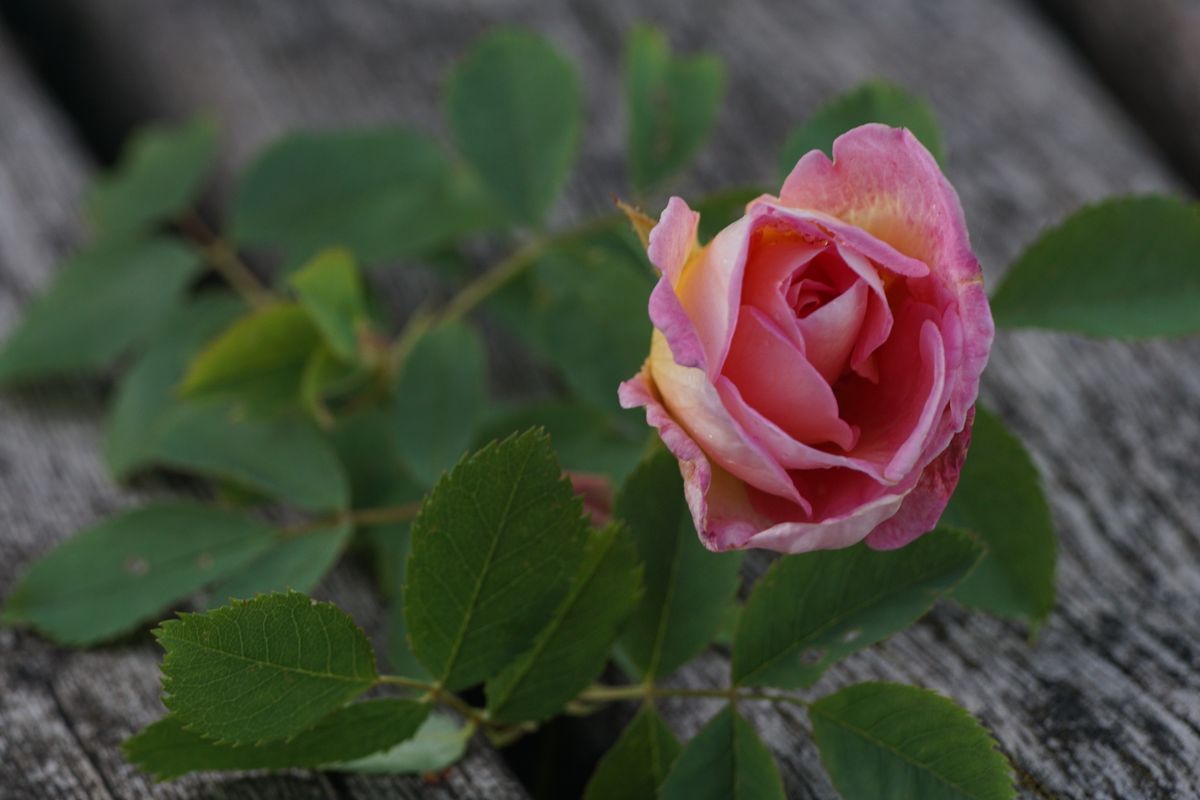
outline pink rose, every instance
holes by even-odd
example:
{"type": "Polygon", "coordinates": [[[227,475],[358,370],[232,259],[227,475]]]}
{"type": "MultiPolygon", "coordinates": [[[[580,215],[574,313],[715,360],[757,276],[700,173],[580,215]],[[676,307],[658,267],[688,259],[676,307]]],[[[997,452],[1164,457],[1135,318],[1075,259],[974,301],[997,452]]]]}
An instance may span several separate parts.
{"type": "Polygon", "coordinates": [[[750,203],[744,215],[700,249],[696,237],[699,215],[673,196],[649,237],[649,258],[662,273],[648,305],[654,331],[649,356],[640,373],[619,388],[623,407],[645,407],[647,419],[680,462],[688,504],[704,545],[716,551],[757,547],[792,553],[848,547],[864,539],[876,550],[901,547],[934,527],[956,485],[969,441],[974,406],[994,327],[957,196],[929,153],[908,131],[874,124],[853,129],[834,142],[832,162],[819,150],[804,155],[785,182],[779,197],[764,196],[750,203]]]}

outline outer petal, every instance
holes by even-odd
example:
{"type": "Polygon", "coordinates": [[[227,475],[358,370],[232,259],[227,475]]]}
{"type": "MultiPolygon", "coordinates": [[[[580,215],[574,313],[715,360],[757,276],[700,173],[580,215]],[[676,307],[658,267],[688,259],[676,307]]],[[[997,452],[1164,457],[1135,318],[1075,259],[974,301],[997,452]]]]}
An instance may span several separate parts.
{"type": "Polygon", "coordinates": [[[649,233],[648,258],[673,285],[678,282],[679,277],[697,244],[697,233],[700,214],[691,210],[683,199],[676,196],[670,198],[660,217],[658,224],[649,233]]]}
{"type": "Polygon", "coordinates": [[[674,287],[682,306],[695,327],[706,359],[708,376],[714,379],[723,364],[731,341],[741,302],[742,283],[748,248],[754,220],[749,215],[723,229],[704,249],[702,253],[689,261],[674,287]]]}
{"type": "Polygon", "coordinates": [[[821,151],[812,151],[801,158],[783,185],[780,198],[785,206],[822,212],[867,232],[905,255],[918,259],[956,282],[976,278],[980,268],[971,253],[962,211],[956,194],[941,172],[935,160],[908,130],[868,123],[845,133],[834,142],[832,163],[821,151]]]}
{"type": "Polygon", "coordinates": [[[660,402],[670,415],[717,465],[752,485],[802,506],[806,504],[788,474],[763,446],[752,438],[730,415],[723,405],[717,391],[702,371],[681,366],[675,363],[663,336],[656,332],[652,338],[651,353],[647,363],[648,374],[660,402]]]}
{"type": "Polygon", "coordinates": [[[710,550],[719,551],[734,549],[758,531],[771,525],[771,521],[758,511],[751,502],[743,482],[711,462],[689,434],[671,415],[664,406],[647,369],[620,385],[619,398],[624,408],[645,407],[647,423],[656,428],[667,449],[679,460],[686,501],[702,543],[710,550]]]}
{"type": "Polygon", "coordinates": [[[866,539],[869,547],[880,550],[896,549],[904,546],[935,527],[956,488],[970,443],[974,412],[972,407],[965,427],[952,440],[948,448],[924,469],[916,486],[906,497],[897,513],[874,530],[866,539]]]}
{"type": "Polygon", "coordinates": [[[861,541],[897,512],[901,507],[905,496],[901,494],[886,494],[844,516],[817,523],[797,522],[783,522],[764,529],[741,541],[737,548],[763,548],[783,553],[794,554],[826,549],[839,549],[851,546],[861,541]]]}

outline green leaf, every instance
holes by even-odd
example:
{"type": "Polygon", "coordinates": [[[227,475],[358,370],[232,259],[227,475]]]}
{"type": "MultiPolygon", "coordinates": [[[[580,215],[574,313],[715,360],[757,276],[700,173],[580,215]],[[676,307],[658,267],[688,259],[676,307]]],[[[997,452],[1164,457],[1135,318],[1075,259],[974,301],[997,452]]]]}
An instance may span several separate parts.
{"type": "Polygon", "coordinates": [[[221,291],[209,291],[199,295],[174,312],[158,332],[146,351],[120,382],[109,416],[104,447],[105,458],[113,476],[120,480],[153,460],[158,429],[162,418],[178,405],[175,389],[192,357],[203,345],[235,319],[245,307],[234,295],[221,291]]]}
{"type": "Polygon", "coordinates": [[[786,178],[801,157],[812,150],[822,150],[828,155],[832,155],[832,144],[837,137],[851,129],[869,123],[880,123],[895,127],[907,128],[939,162],[944,162],[943,144],[935,116],[927,103],[904,89],[880,80],[874,80],[865,83],[835,98],[821,107],[791,133],[780,156],[780,176],[786,178]]]}
{"type": "Polygon", "coordinates": [[[465,324],[456,322],[441,325],[428,332],[417,341],[396,379],[393,392],[392,415],[396,431],[398,452],[412,474],[425,486],[430,486],[467,451],[474,437],[474,430],[486,406],[485,363],[483,349],[474,331],[465,324]]]}
{"type": "Polygon", "coordinates": [[[414,653],[445,688],[454,692],[494,675],[523,652],[555,614],[582,557],[588,531],[581,504],[562,474],[546,436],[535,430],[491,445],[462,461],[434,487],[412,527],[412,551],[408,563],[405,612],[414,653]]]}
{"type": "Polygon", "coordinates": [[[812,685],[832,662],[879,641],[908,626],[925,614],[939,597],[953,589],[982,558],[984,551],[969,534],[941,528],[898,550],[876,551],[865,546],[788,556],[776,560],[755,587],[744,610],[734,640],[732,673],[735,684],[792,688],[812,685]]]}
{"type": "Polygon", "coordinates": [[[950,700],[928,690],[889,683],[861,683],[814,702],[809,712],[813,727],[813,735],[835,787],[845,800],[878,800],[882,798],[920,798],[924,800],[1009,800],[1015,797],[1010,766],[986,730],[965,711],[950,700]]]}
{"type": "Polygon", "coordinates": [[[1145,196],[1118,198],[1079,210],[1059,226],[1045,233],[1022,253],[1002,281],[990,304],[998,326],[1013,328],[1032,327],[1101,336],[1130,337],[1175,336],[1200,332],[1200,207],[1174,197],[1145,196]]]}
{"type": "Polygon", "coordinates": [[[729,705],[714,717],[683,749],[662,786],[659,798],[666,800],[785,800],[783,784],[771,753],[758,737],[754,728],[729,705]]]}
{"type": "Polygon", "coordinates": [[[321,343],[321,334],[306,310],[298,304],[278,303],[253,311],[239,319],[208,345],[192,362],[181,384],[180,391],[184,397],[235,400],[250,413],[265,413],[295,404],[299,398],[301,380],[309,358],[321,343]]]}
{"type": "Polygon", "coordinates": [[[957,488],[943,516],[942,523],[979,533],[989,550],[977,569],[954,591],[954,597],[964,604],[1006,617],[1024,617],[1037,627],[1045,620],[1053,606],[1055,595],[1056,538],[1053,523],[1037,469],[1020,441],[1005,429],[1001,419],[977,405],[970,449],[957,488]]]}
{"type": "Polygon", "coordinates": [[[182,405],[163,420],[154,447],[153,463],[210,477],[227,479],[250,489],[310,511],[333,511],[346,508],[349,499],[344,472],[329,442],[309,420],[291,416],[274,419],[247,418],[233,405],[210,403],[182,405]]]}
{"type": "Polygon", "coordinates": [[[119,163],[113,172],[97,180],[87,199],[88,213],[95,225],[106,235],[127,233],[179,217],[199,192],[216,155],[216,127],[211,119],[200,117],[180,126],[146,128],[136,134],[127,144],[119,163]]]}
{"type": "Polygon", "coordinates": [[[328,247],[344,247],[352,251],[361,263],[371,266],[432,252],[466,230],[481,227],[488,219],[474,183],[452,165],[438,143],[426,135],[398,129],[291,134],[270,146],[250,166],[236,191],[232,206],[231,229],[239,243],[284,249],[291,263],[300,263],[328,247]]]}
{"type": "Polygon", "coordinates": [[[362,281],[349,250],[331,249],[322,252],[301,269],[290,277],[289,282],[296,291],[300,300],[333,352],[342,360],[351,361],[357,357],[359,344],[359,332],[367,322],[368,314],[362,281]]]}
{"type": "Polygon", "coordinates": [[[646,358],[652,328],[645,310],[654,284],[648,260],[625,220],[614,218],[611,223],[587,234],[560,242],[538,257],[527,280],[509,288],[490,304],[535,353],[557,366],[571,390],[587,403],[614,414],[620,412],[615,387],[635,373],[646,358]]]}
{"type": "Polygon", "coordinates": [[[166,652],[162,663],[164,703],[190,731],[221,742],[248,744],[296,735],[373,686],[378,678],[370,642],[349,616],[327,603],[318,603],[299,593],[265,595],[201,614],[181,614],[179,619],[164,622],[154,633],[166,652]]]}
{"type": "Polygon", "coordinates": [[[220,607],[235,599],[250,599],[257,595],[291,590],[304,593],[310,591],[332,567],[347,544],[352,530],[349,525],[339,525],[276,538],[268,548],[251,561],[213,586],[210,591],[208,608],[220,607]]]}
{"type": "Polygon", "coordinates": [[[63,266],[48,290],[30,306],[24,318],[0,349],[0,382],[26,381],[105,367],[131,348],[148,340],[167,317],[199,271],[200,263],[195,253],[167,239],[99,243],[76,255],[63,266]]]}
{"type": "Polygon", "coordinates": [[[630,32],[624,59],[624,79],[629,122],[628,150],[633,187],[641,194],[684,168],[708,136],[715,120],[724,91],[725,74],[722,62],[713,55],[698,55],[686,58],[672,58],[664,35],[650,26],[638,25],[630,32]]]}
{"type": "Polygon", "coordinates": [[[491,718],[504,722],[539,721],[550,718],[594,681],[603,668],[621,625],[640,596],[641,567],[631,538],[619,525],[590,534],[582,563],[573,578],[569,593],[547,626],[538,635],[531,649],[487,684],[487,707],[491,718]]]}
{"type": "Polygon", "coordinates": [[[487,188],[517,222],[535,225],[544,217],[565,181],[578,146],[582,124],[581,91],[574,68],[552,45],[530,32],[502,28],[486,35],[453,70],[447,87],[446,108],[449,125],[461,153],[477,171],[487,188]]]}
{"type": "Polygon", "coordinates": [[[79,645],[100,642],[126,632],[214,580],[235,572],[269,547],[275,535],[272,528],[241,514],[200,506],[179,504],[154,506],[124,512],[72,537],[32,566],[8,599],[4,617],[7,622],[28,624],[60,642],[79,645]]]}
{"type": "Polygon", "coordinates": [[[474,732],[474,725],[460,726],[452,719],[442,714],[433,713],[429,715],[413,737],[387,751],[350,762],[336,765],[336,770],[366,773],[409,774],[437,773],[446,769],[461,759],[474,732]]]}
{"type": "Polygon", "coordinates": [[[627,522],[644,566],[645,593],[626,626],[621,639],[622,652],[644,679],[664,677],[701,652],[715,637],[738,588],[741,552],[713,554],[701,545],[684,499],[683,486],[676,459],[661,448],[645,461],[628,479],[615,503],[616,517],[627,522]]]}
{"type": "Polygon", "coordinates": [[[537,426],[544,428],[549,435],[561,464],[566,470],[607,475],[615,484],[620,484],[637,465],[646,448],[646,437],[643,423],[627,432],[619,423],[620,419],[579,402],[554,400],[531,403],[499,410],[486,421],[475,440],[477,447],[494,439],[504,438],[514,432],[537,426]]]}
{"type": "Polygon", "coordinates": [[[585,790],[584,800],[656,800],[659,788],[680,751],[680,746],[675,736],[652,706],[647,704],[630,723],[617,741],[599,762],[585,790]]]}
{"type": "Polygon", "coordinates": [[[159,780],[170,780],[194,771],[311,768],[369,756],[397,745],[414,736],[430,712],[428,706],[414,701],[394,699],[376,699],[340,708],[290,739],[267,742],[256,746],[220,744],[188,729],[178,716],[172,714],[154,723],[123,743],[122,750],[130,761],[159,780]]]}

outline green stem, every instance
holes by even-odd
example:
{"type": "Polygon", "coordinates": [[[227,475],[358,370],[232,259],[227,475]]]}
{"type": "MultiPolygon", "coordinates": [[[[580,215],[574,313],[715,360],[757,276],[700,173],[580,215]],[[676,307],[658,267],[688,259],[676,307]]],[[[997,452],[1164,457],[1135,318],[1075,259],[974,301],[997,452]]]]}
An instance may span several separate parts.
{"type": "Polygon", "coordinates": [[[399,373],[417,340],[431,329],[441,324],[461,320],[486,300],[532,267],[541,255],[551,248],[586,238],[612,224],[616,217],[612,215],[604,215],[552,235],[539,235],[529,240],[504,259],[466,284],[439,311],[420,310],[412,315],[398,336],[390,351],[387,367],[390,376],[399,373]]]}
{"type": "Polygon", "coordinates": [[[743,701],[781,702],[808,707],[808,702],[796,696],[732,687],[725,689],[697,689],[662,687],[651,684],[637,684],[635,685],[613,686],[597,685],[589,688],[579,695],[578,700],[585,702],[612,702],[626,700],[642,700],[648,698],[676,697],[709,698],[743,701]]]}
{"type": "Polygon", "coordinates": [[[275,300],[275,295],[258,278],[241,259],[234,248],[225,240],[210,230],[200,215],[194,211],[189,211],[181,223],[183,228],[196,242],[205,263],[231,286],[247,304],[254,308],[260,308],[275,300]]]}
{"type": "Polygon", "coordinates": [[[378,525],[410,521],[416,517],[422,505],[419,501],[395,506],[351,510],[297,524],[279,529],[279,535],[283,538],[291,538],[310,534],[321,530],[346,524],[355,526],[378,525]]]}

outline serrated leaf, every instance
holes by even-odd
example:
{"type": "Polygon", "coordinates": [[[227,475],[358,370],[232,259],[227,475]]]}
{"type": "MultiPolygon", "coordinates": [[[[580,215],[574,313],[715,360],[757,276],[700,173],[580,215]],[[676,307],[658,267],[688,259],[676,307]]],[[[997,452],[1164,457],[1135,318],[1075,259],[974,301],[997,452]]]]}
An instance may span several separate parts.
{"type": "Polygon", "coordinates": [[[904,89],[880,80],[873,79],[833,99],[818,109],[790,135],[780,155],[780,176],[785,179],[801,157],[812,150],[821,150],[832,156],[832,144],[837,137],[851,129],[867,123],[880,123],[895,127],[907,128],[939,162],[944,162],[944,148],[935,116],[927,103],[904,89]]]}
{"type": "Polygon", "coordinates": [[[671,57],[665,36],[650,26],[638,25],[630,32],[624,59],[624,83],[629,120],[628,149],[632,182],[637,192],[644,192],[684,168],[708,136],[716,117],[724,91],[725,73],[723,64],[716,56],[705,54],[682,58],[671,57]]]}
{"type": "Polygon", "coordinates": [[[348,494],[344,473],[330,444],[309,420],[293,416],[270,419],[248,418],[236,407],[217,402],[182,404],[163,419],[154,447],[153,464],[210,477],[227,480],[306,510],[318,512],[347,508],[348,494]]]}
{"type": "Polygon", "coordinates": [[[486,406],[485,364],[483,348],[473,330],[465,324],[454,322],[438,326],[421,337],[414,346],[394,384],[391,412],[396,434],[397,451],[413,476],[426,486],[430,486],[466,452],[474,437],[474,430],[486,406]]]}
{"type": "Polygon", "coordinates": [[[79,645],[97,643],[128,631],[212,581],[236,571],[272,545],[274,530],[256,520],[237,513],[192,505],[178,504],[147,507],[124,512],[81,532],[35,563],[6,601],[5,618],[7,622],[28,624],[60,642],[79,645]]]}
{"type": "Polygon", "coordinates": [[[617,741],[599,762],[585,790],[584,800],[657,800],[658,791],[681,748],[675,736],[652,706],[648,705],[642,708],[617,741]]]}
{"type": "Polygon", "coordinates": [[[638,464],[646,448],[646,437],[643,422],[629,432],[620,424],[621,420],[580,402],[553,400],[525,404],[496,411],[482,426],[476,440],[476,446],[534,426],[544,427],[550,438],[563,469],[580,472],[605,474],[618,486],[638,464]]]}
{"type": "Polygon", "coordinates": [[[416,735],[429,713],[428,706],[414,701],[394,699],[376,699],[355,704],[336,710],[293,738],[252,745],[219,744],[187,728],[178,716],[172,714],[152,724],[123,743],[122,750],[130,761],[159,780],[170,780],[195,771],[312,768],[365,757],[393,747],[416,735]]]}
{"type": "Polygon", "coordinates": [[[579,501],[562,475],[546,435],[534,430],[491,445],[462,461],[434,487],[412,527],[412,551],[408,563],[405,612],[414,653],[447,690],[462,689],[494,675],[524,651],[553,616],[582,557],[588,529],[579,501]]]}
{"type": "Polygon", "coordinates": [[[970,536],[957,530],[939,529],[898,550],[878,551],[862,546],[782,557],[775,561],[756,585],[742,613],[734,641],[732,671],[734,684],[794,688],[812,685],[832,662],[877,642],[915,622],[931,608],[935,601],[958,585],[983,557],[984,549],[970,536]]]}
{"type": "Polygon", "coordinates": [[[809,713],[813,727],[813,735],[834,785],[845,800],[879,800],[883,798],[920,798],[924,800],[1010,800],[1015,797],[1010,766],[984,727],[951,700],[924,689],[888,683],[860,683],[812,703],[809,713]]]}
{"type": "Polygon", "coordinates": [[[582,122],[581,91],[574,67],[549,43],[530,32],[499,28],[480,40],[452,72],[447,86],[446,109],[448,123],[461,153],[479,174],[487,189],[518,223],[535,224],[546,214],[566,179],[578,146],[582,122]]]}
{"type": "Polygon", "coordinates": [[[334,565],[349,540],[352,529],[349,525],[339,525],[288,535],[279,535],[271,545],[252,560],[212,586],[209,593],[209,608],[219,607],[235,599],[250,599],[259,594],[292,591],[304,593],[312,589],[334,565]]]}
{"type": "Polygon", "coordinates": [[[135,241],[99,242],[64,263],[48,290],[34,302],[0,349],[0,382],[26,381],[105,367],[133,347],[146,341],[169,316],[173,308],[200,270],[200,261],[193,252],[170,240],[159,238],[135,241]]]}
{"type": "Polygon", "coordinates": [[[340,358],[347,361],[353,361],[358,353],[358,335],[368,318],[366,302],[362,281],[350,252],[343,249],[329,249],[319,254],[289,278],[289,283],[297,293],[301,304],[309,313],[331,350],[340,358]]]}
{"type": "Polygon", "coordinates": [[[772,754],[762,742],[753,728],[731,705],[716,715],[684,748],[675,761],[660,791],[660,800],[785,800],[783,784],[772,754]]]}
{"type": "Polygon", "coordinates": [[[291,134],[271,145],[251,164],[237,188],[231,212],[231,230],[239,243],[283,249],[291,263],[300,263],[327,247],[344,247],[352,251],[361,263],[370,266],[432,252],[463,232],[486,225],[490,216],[473,181],[453,166],[438,143],[426,135],[400,129],[291,134]]]}
{"type": "Polygon", "coordinates": [[[700,542],[684,499],[683,485],[676,459],[664,450],[657,450],[629,477],[615,503],[615,516],[628,524],[644,567],[644,595],[626,625],[619,644],[627,660],[644,679],[664,677],[704,650],[715,636],[739,586],[740,552],[718,554],[707,551],[700,542]]]}
{"type": "Polygon", "coordinates": [[[1128,337],[1174,336],[1200,332],[1200,206],[1173,197],[1147,196],[1114,199],[1082,209],[1029,245],[1005,276],[990,303],[998,326],[1014,328],[1031,327],[1103,336],[1128,337]]]}
{"type": "Polygon", "coordinates": [[[487,684],[487,707],[491,718],[504,722],[539,721],[550,718],[591,684],[603,669],[609,651],[625,619],[640,596],[641,566],[631,538],[619,525],[589,535],[583,560],[572,580],[570,591],[546,627],[538,635],[531,649],[487,684]]]}
{"type": "Polygon", "coordinates": [[[378,678],[370,642],[349,616],[327,603],[318,603],[299,593],[265,595],[201,614],[181,614],[179,619],[164,622],[154,633],[166,652],[162,663],[164,703],[190,731],[226,743],[249,744],[294,736],[372,687],[378,678]]]}
{"type": "Polygon", "coordinates": [[[229,293],[210,291],[199,295],[174,312],[157,334],[146,351],[120,382],[108,419],[104,449],[106,461],[113,476],[120,480],[153,460],[161,419],[179,404],[175,389],[195,352],[237,317],[245,308],[242,302],[229,293]]]}
{"type": "Polygon", "coordinates": [[[415,774],[436,773],[446,769],[461,759],[474,732],[474,726],[461,726],[446,715],[434,713],[429,715],[414,736],[387,751],[350,762],[336,765],[336,770],[380,774],[415,774]]]}
{"type": "Polygon", "coordinates": [[[99,230],[107,236],[135,231],[179,216],[199,192],[216,156],[216,127],[211,119],[200,117],[178,126],[155,126],[138,131],[128,142],[116,169],[96,181],[87,198],[88,214],[99,230]]]}
{"type": "Polygon", "coordinates": [[[233,401],[250,413],[267,414],[298,403],[302,377],[309,359],[322,342],[320,332],[305,309],[294,303],[276,303],[249,313],[233,323],[198,354],[189,367],[179,388],[181,395],[191,399],[219,399],[233,401]]]}
{"type": "Polygon", "coordinates": [[[535,353],[554,364],[570,388],[582,401],[616,415],[620,412],[614,387],[637,371],[646,355],[651,326],[645,310],[654,284],[646,256],[625,221],[614,217],[610,223],[585,235],[562,241],[539,256],[528,276],[497,295],[489,305],[535,353]]]}
{"type": "Polygon", "coordinates": [[[957,487],[942,519],[943,523],[979,533],[989,550],[979,566],[954,591],[955,598],[967,605],[1007,617],[1025,617],[1037,628],[1054,607],[1057,541],[1050,512],[1036,466],[1019,440],[1005,429],[1001,419],[977,405],[970,449],[957,487]]]}

